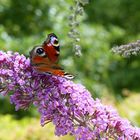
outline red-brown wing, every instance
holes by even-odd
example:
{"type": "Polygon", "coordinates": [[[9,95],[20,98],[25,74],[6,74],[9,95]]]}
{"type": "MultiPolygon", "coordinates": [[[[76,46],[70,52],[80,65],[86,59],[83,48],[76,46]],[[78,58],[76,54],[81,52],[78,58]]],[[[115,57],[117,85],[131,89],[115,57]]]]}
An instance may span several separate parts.
{"type": "Polygon", "coordinates": [[[45,60],[44,58],[39,56],[36,56],[32,58],[32,64],[35,65],[44,64],[44,63],[48,65],[50,64],[50,61],[46,58],[45,60]]]}
{"type": "Polygon", "coordinates": [[[49,59],[52,63],[57,63],[59,58],[59,54],[60,50],[59,51],[60,46],[59,45],[57,36],[53,33],[49,34],[47,39],[46,40],[42,45],[42,46],[45,51],[45,52],[47,55],[49,59]]]}
{"type": "Polygon", "coordinates": [[[57,63],[59,58],[59,54],[54,47],[55,46],[49,45],[48,47],[48,44],[44,44],[43,47],[49,59],[52,63],[57,63]]]}
{"type": "Polygon", "coordinates": [[[46,73],[47,75],[47,73],[57,76],[64,77],[68,79],[73,79],[74,77],[74,76],[66,72],[61,69],[56,68],[58,69],[56,69],[54,66],[50,67],[45,65],[38,65],[40,66],[35,66],[35,69],[40,72],[42,73],[46,73]]]}
{"type": "Polygon", "coordinates": [[[50,63],[49,59],[47,58],[42,59],[44,58],[42,58],[36,57],[32,60],[34,61],[35,65],[33,65],[34,69],[38,71],[39,72],[43,73],[47,73],[58,76],[64,77],[68,79],[73,79],[74,77],[74,76],[70,74],[65,72],[59,65],[50,63]]]}
{"type": "Polygon", "coordinates": [[[39,66],[35,66],[35,69],[40,72],[43,73],[47,73],[58,76],[63,76],[65,72],[63,70],[59,69],[55,69],[52,67],[50,67],[45,65],[41,65],[39,66]]]}

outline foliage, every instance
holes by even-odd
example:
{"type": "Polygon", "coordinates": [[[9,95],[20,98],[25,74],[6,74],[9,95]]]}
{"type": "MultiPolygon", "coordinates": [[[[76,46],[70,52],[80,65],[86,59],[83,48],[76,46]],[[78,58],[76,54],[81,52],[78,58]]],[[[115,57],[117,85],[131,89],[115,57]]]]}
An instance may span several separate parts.
{"type": "Polygon", "coordinates": [[[44,1],[32,0],[33,1],[27,0],[23,2],[19,0],[11,0],[13,1],[7,0],[6,2],[4,1],[1,2],[1,14],[0,18],[5,20],[1,20],[1,24],[5,26],[5,29],[8,34],[18,37],[20,36],[20,37],[24,34],[28,34],[28,35],[42,31],[46,28],[50,28],[50,25],[47,18],[47,21],[46,19],[48,16],[49,10],[47,2],[44,1]],[[39,28],[36,28],[37,27],[39,28]]]}
{"type": "MultiPolygon", "coordinates": [[[[95,23],[106,25],[104,26],[108,28],[111,24],[112,25],[118,26],[126,30],[128,34],[126,35],[129,35],[136,36],[136,34],[139,34],[138,30],[140,27],[139,23],[140,13],[139,9],[140,3],[139,1],[127,0],[114,0],[110,2],[106,2],[106,0],[97,0],[93,1],[90,1],[90,3],[91,4],[87,5],[88,20],[89,22],[93,21],[95,23]]],[[[129,38],[129,36],[128,37],[125,38],[129,38]]]]}
{"type": "Polygon", "coordinates": [[[2,116],[1,114],[0,119],[1,124],[0,127],[1,132],[0,135],[0,140],[9,140],[10,137],[10,140],[46,140],[47,137],[47,140],[74,140],[74,138],[70,136],[58,137],[54,135],[54,128],[52,124],[51,123],[46,126],[42,128],[39,123],[39,119],[35,118],[29,118],[25,117],[24,119],[18,120],[17,120],[13,118],[9,115],[2,116]]]}
{"type": "Polygon", "coordinates": [[[133,125],[137,125],[140,126],[140,120],[139,122],[140,114],[140,107],[139,109],[140,103],[139,101],[140,95],[136,93],[132,93],[128,90],[124,90],[123,93],[129,97],[122,102],[119,102],[117,105],[117,107],[119,111],[119,112],[121,115],[122,116],[129,119],[129,121],[130,119],[133,125]]]}

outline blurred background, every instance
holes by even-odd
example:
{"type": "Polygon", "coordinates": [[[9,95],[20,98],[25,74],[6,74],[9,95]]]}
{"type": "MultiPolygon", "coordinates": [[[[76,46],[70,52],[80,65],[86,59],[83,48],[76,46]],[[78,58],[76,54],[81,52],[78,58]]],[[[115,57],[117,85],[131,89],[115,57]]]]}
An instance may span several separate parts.
{"type": "MultiPolygon", "coordinates": [[[[92,94],[93,98],[100,98],[104,104],[112,105],[116,108],[121,116],[130,120],[133,125],[140,126],[140,81],[139,83],[140,75],[140,56],[133,56],[129,58],[124,58],[120,56],[116,55],[111,52],[111,48],[117,45],[125,44],[140,39],[140,9],[139,11],[140,1],[129,0],[115,0],[111,1],[103,0],[91,0],[88,5],[85,6],[85,12],[82,18],[83,21],[78,28],[80,34],[81,40],[80,44],[82,48],[82,56],[79,58],[74,55],[71,40],[67,35],[70,29],[68,25],[68,18],[72,12],[68,9],[75,4],[70,0],[58,0],[54,1],[50,0],[23,0],[25,1],[17,0],[0,0],[0,50],[7,51],[11,50],[16,51],[29,57],[29,52],[34,46],[42,43],[45,39],[48,33],[54,32],[58,36],[61,46],[61,53],[60,62],[66,70],[76,75],[75,82],[83,84],[92,94]]],[[[42,128],[39,121],[39,115],[36,108],[32,107],[25,111],[22,110],[15,112],[14,106],[9,104],[9,97],[4,97],[0,96],[0,140],[71,140],[74,138],[70,136],[60,137],[56,137],[54,134],[54,128],[52,124],[47,125],[42,128]]]]}

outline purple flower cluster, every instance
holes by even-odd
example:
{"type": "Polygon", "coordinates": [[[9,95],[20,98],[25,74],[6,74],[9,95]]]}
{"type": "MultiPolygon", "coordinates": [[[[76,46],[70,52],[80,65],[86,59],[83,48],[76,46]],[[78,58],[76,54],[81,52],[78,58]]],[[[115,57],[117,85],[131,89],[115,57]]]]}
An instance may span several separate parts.
{"type": "Polygon", "coordinates": [[[99,99],[94,100],[89,92],[81,85],[65,79],[61,77],[39,74],[33,70],[30,64],[30,60],[24,56],[17,53],[7,52],[7,53],[0,51],[0,86],[1,94],[5,95],[10,92],[14,93],[10,97],[11,103],[15,105],[16,110],[21,109],[27,109],[32,103],[37,107],[39,112],[41,115],[41,125],[43,126],[48,123],[52,121],[55,126],[55,134],[59,136],[62,135],[70,134],[75,136],[77,140],[107,140],[111,139],[122,140],[140,140],[140,129],[131,125],[129,121],[122,119],[114,109],[108,106],[102,105],[99,99]]]}

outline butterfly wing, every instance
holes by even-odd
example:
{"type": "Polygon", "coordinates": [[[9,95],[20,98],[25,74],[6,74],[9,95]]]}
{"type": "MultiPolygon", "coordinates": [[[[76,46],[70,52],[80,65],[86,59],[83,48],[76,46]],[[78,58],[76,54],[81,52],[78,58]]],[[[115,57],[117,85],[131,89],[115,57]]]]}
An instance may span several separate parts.
{"type": "Polygon", "coordinates": [[[31,63],[35,70],[36,70],[41,73],[45,73],[49,74],[47,73],[54,75],[64,77],[68,79],[72,79],[73,77],[74,76],[70,74],[65,72],[64,71],[58,64],[54,63],[51,61],[50,60],[42,47],[38,46],[34,48],[33,49],[30,53],[30,55],[31,63]]]}
{"type": "Polygon", "coordinates": [[[48,57],[49,60],[53,63],[57,63],[59,58],[60,48],[57,36],[53,33],[52,33],[50,34],[49,34],[47,38],[42,45],[43,48],[48,57]]]}
{"type": "Polygon", "coordinates": [[[55,66],[49,67],[46,65],[43,64],[39,66],[34,67],[37,68],[35,69],[42,73],[50,74],[58,76],[67,78],[68,79],[73,79],[74,77],[74,76],[68,73],[67,73],[62,69],[60,67],[58,68],[55,66]]]}

